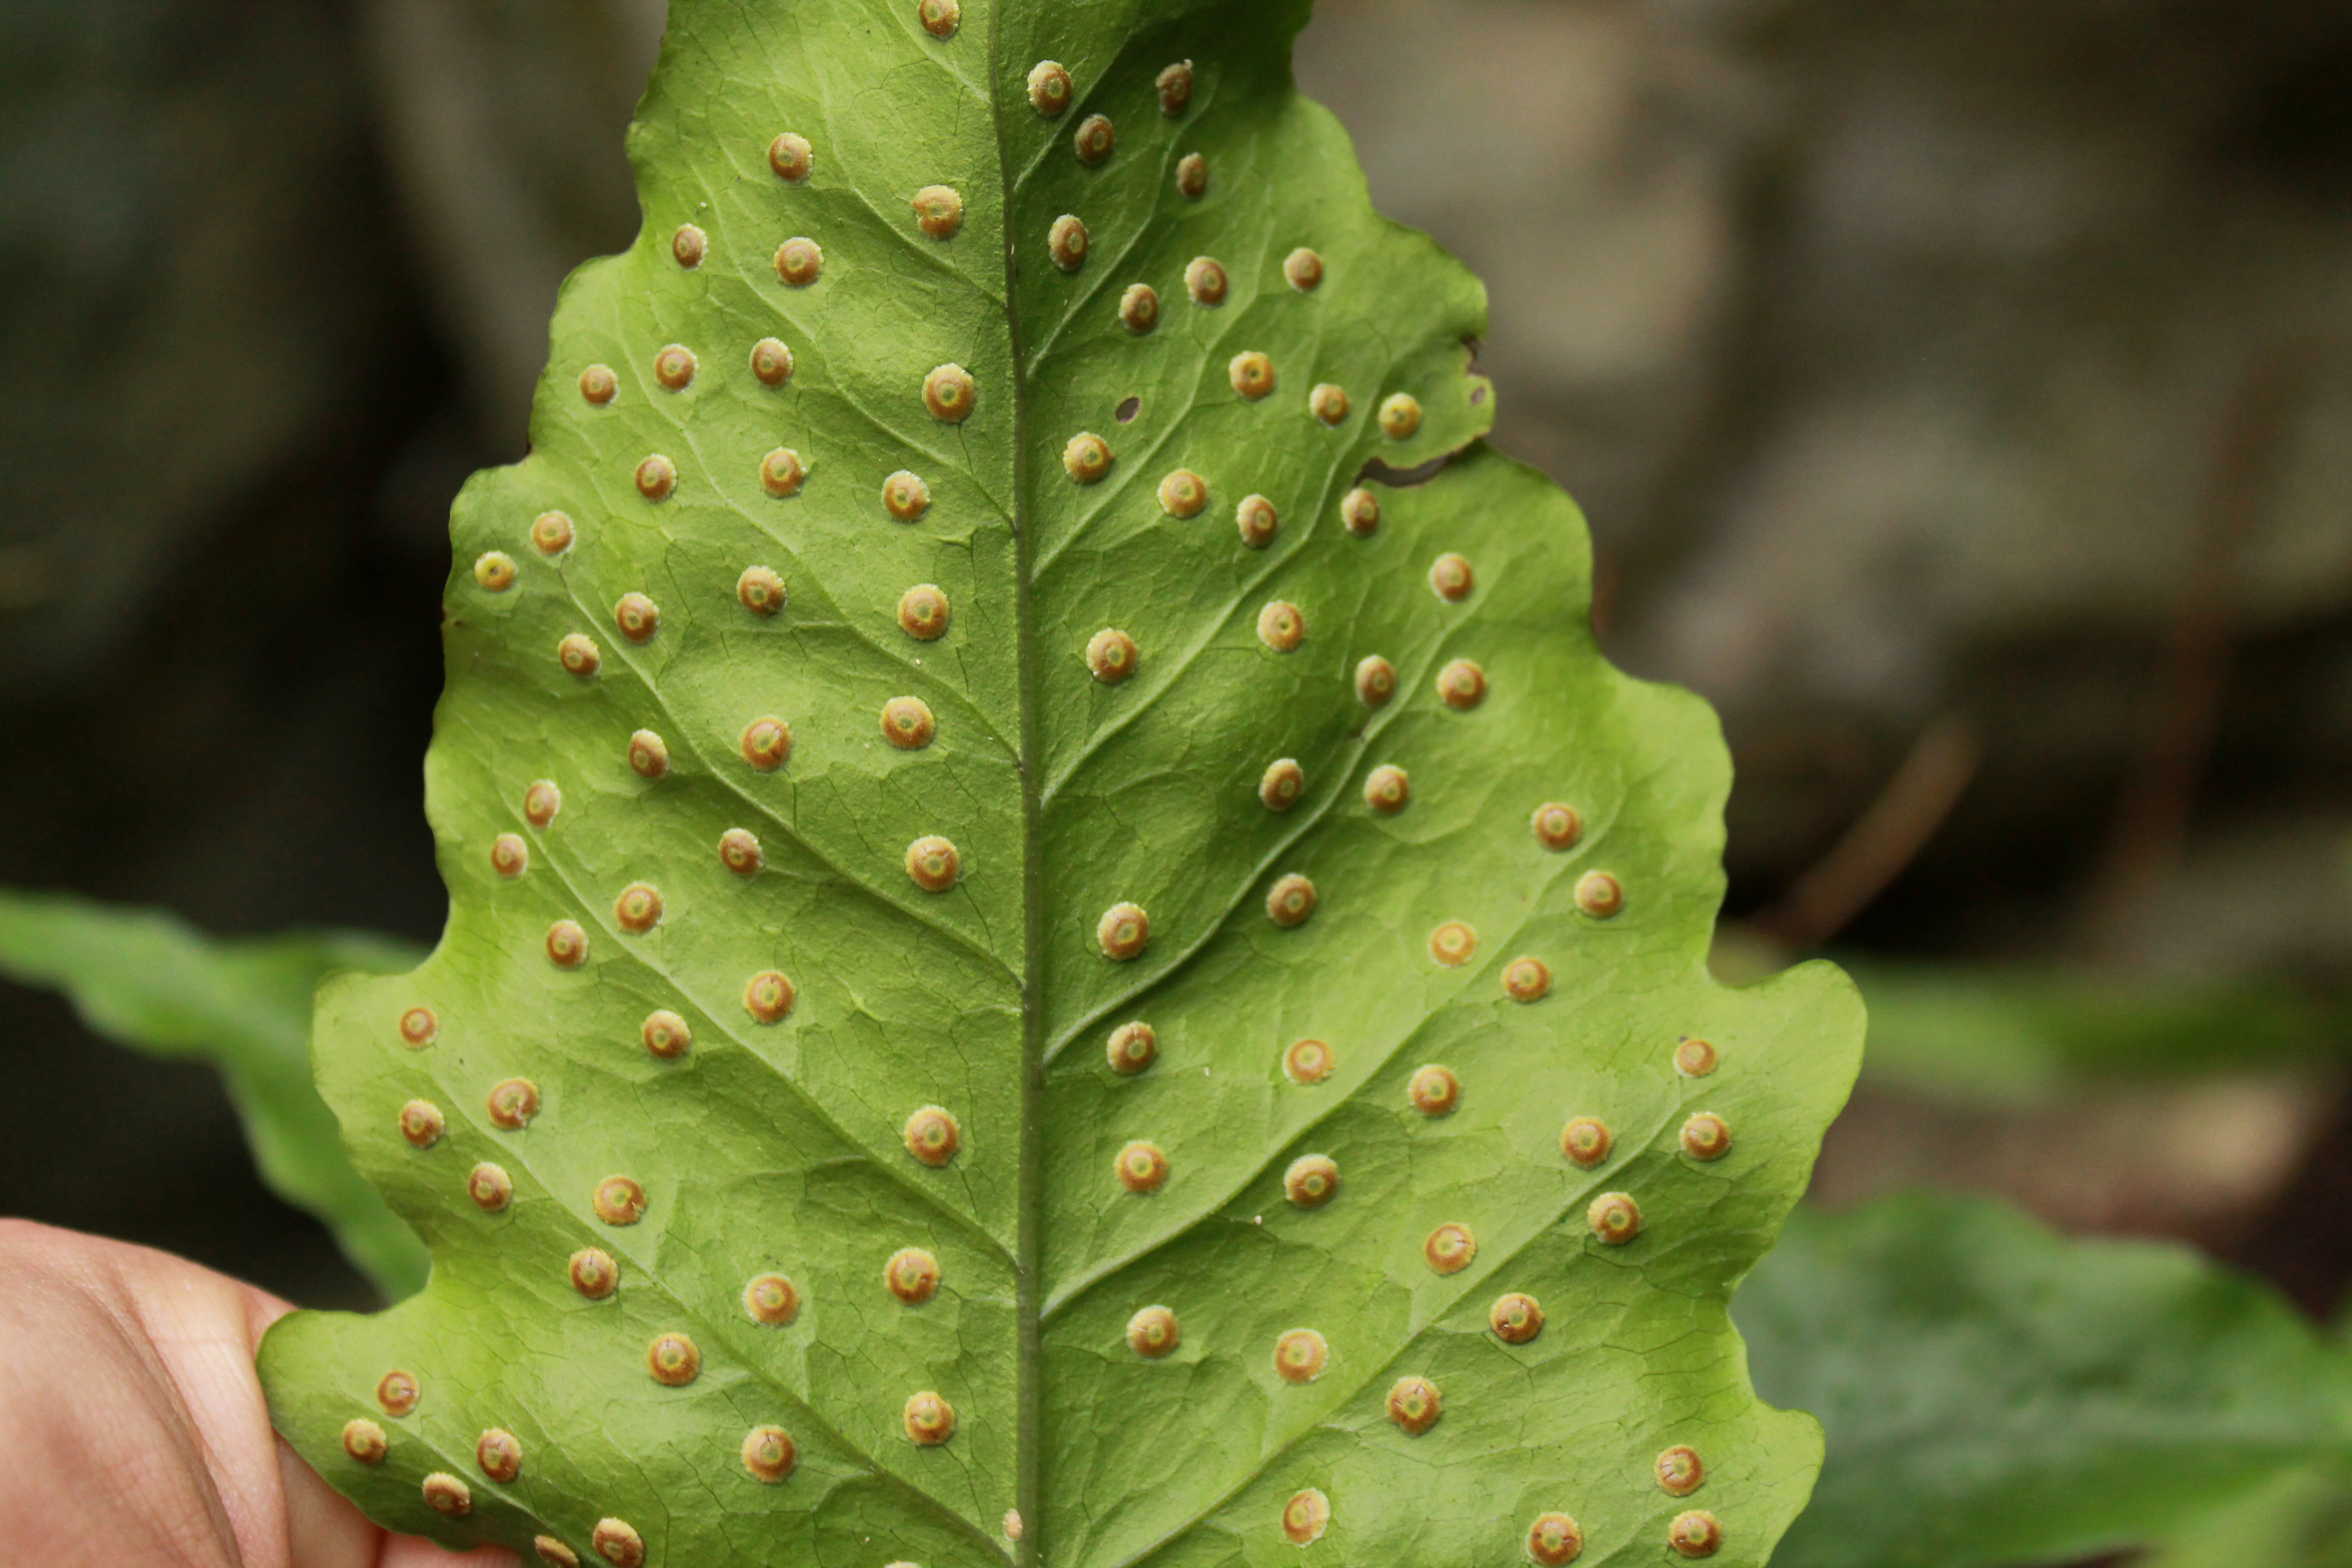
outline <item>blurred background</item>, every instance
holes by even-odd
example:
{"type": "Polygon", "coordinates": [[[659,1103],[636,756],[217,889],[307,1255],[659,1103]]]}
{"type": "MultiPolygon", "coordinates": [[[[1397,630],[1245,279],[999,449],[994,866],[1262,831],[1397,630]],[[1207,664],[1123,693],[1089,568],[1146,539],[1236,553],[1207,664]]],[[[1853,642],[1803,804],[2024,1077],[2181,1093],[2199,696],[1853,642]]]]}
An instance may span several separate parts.
{"type": "MultiPolygon", "coordinates": [[[[1873,1062],[1822,1163],[1815,1197],[1833,1206],[1921,1182],[1999,1193],[2067,1230],[2179,1237],[2268,1276],[2311,1312],[2332,1311],[2352,1272],[2352,7],[2297,0],[1323,0],[1298,74],[1354,131],[1380,206],[1433,233],[1488,280],[1498,446],[1557,475],[1591,515],[1606,647],[1633,672],[1695,687],[1720,709],[1737,762],[1722,972],[1736,978],[1819,950],[1853,963],[1874,1004],[1873,1062]]],[[[430,942],[444,909],[421,807],[450,499],[468,471],[518,457],[556,283],[579,259],[625,247],[636,223],[620,133],[658,42],[661,0],[6,0],[0,16],[0,884],[165,907],[222,935],[341,925],[430,942]]],[[[372,1299],[320,1225],[262,1190],[216,1077],[100,1040],[52,992],[0,987],[7,1211],[165,1246],[320,1305],[372,1299]]]]}

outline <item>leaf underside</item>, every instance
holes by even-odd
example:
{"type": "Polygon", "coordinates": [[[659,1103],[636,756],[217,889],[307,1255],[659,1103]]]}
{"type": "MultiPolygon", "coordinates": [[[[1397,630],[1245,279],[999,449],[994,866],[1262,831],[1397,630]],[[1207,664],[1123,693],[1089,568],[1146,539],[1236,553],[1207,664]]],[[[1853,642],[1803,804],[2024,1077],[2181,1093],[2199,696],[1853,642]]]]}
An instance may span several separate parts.
{"type": "Polygon", "coordinates": [[[1815,1426],[1757,1404],[1724,1303],[1790,1205],[1856,1063],[1861,1009],[1843,977],[1816,966],[1736,993],[1706,977],[1728,766],[1704,705],[1611,671],[1588,630],[1589,548],[1575,509],[1549,481],[1486,450],[1489,389],[1466,369],[1483,291],[1428,240],[1376,216],[1339,127],[1292,89],[1286,54],[1303,4],[966,5],[935,33],[944,0],[681,0],[631,142],[647,220],[635,248],[579,270],[560,302],[527,461],[475,478],[455,509],[447,686],[426,774],[452,921],[423,968],[324,993],[313,1055],[356,1159],[434,1251],[430,1289],[380,1317],[295,1316],[262,1356],[279,1429],[378,1521],[444,1541],[657,1563],[1511,1563],[1541,1514],[1572,1516],[1588,1561],[1674,1561],[1676,1521],[1755,1564],[1802,1502],[1820,1453],[1815,1426]],[[1417,1435],[1385,1413],[1401,1378],[1434,1384],[1443,1415],[1417,1435]],[[1452,456],[1425,484],[1367,482],[1378,527],[1342,522],[1369,463],[1400,473],[1452,456]],[[936,1294],[902,1302],[885,1266],[908,1247],[937,1261],[936,1294]],[[935,640],[902,630],[901,596],[928,584],[951,608],[935,640]],[[1285,1184],[1304,1155],[1337,1164],[1338,1196],[1304,1208],[1285,1184]],[[1541,1333],[1510,1344],[1487,1321],[1508,1291],[1540,1301],[1541,1333]],[[1109,957],[1099,921],[1124,902],[1149,918],[1140,954],[1109,957]],[[1115,1072],[1106,1037],[1139,1019],[1157,1036],[1149,1068],[1115,1072]],[[1562,1153],[1570,1117],[1605,1121],[1614,1147],[1591,1169],[1562,1153]],[[935,417],[924,389],[940,365],[970,374],[968,417],[935,417]],[[743,1446],[761,1426],[790,1434],[793,1469],[763,1481],[743,1446]],[[1604,1245],[1587,1212],[1610,1193],[1639,1205],[1639,1235],[1604,1245]],[[1276,1341],[1300,1328],[1322,1336],[1319,1376],[1281,1376],[1276,1341]],[[768,1272],[791,1280],[791,1321],[755,1321],[745,1286],[768,1272]],[[956,849],[945,891],[918,884],[908,847],[936,836],[956,849]],[[1133,639],[1132,676],[1098,679],[1087,650],[1108,627],[1133,639]],[[1025,83],[1049,59],[1076,84],[1058,116],[1034,109],[1025,83]],[[1417,1110],[1409,1089],[1429,1063],[1459,1079],[1450,1115],[1417,1110]],[[1654,1468],[1677,1444],[1701,1456],[1704,1486],[1669,1496],[1654,1468]],[[1131,1318],[1167,1309],[1180,1342],[1160,1356],[1129,1348],[1131,1318]],[[593,1194],[616,1174],[643,1187],[642,1217],[608,1224],[593,1194]],[[951,237],[924,231],[916,193],[942,184],[961,200],[951,237]],[[575,1289],[568,1259],[604,1251],[620,1281],[603,1300],[575,1289]],[[663,1336],[691,1340],[699,1370],[675,1387],[651,1372],[663,1336]],[[1720,1117],[1732,1149],[1700,1161],[1679,1142],[1694,1112],[1720,1117]],[[1063,458],[1080,432],[1108,445],[1108,473],[1081,484],[1063,458]],[[928,744],[885,739],[886,702],[926,706],[928,744]],[[789,760],[763,769],[746,752],[769,717],[790,726],[789,760]],[[763,616],[738,590],[749,567],[772,571],[789,603],[763,616]],[[1547,802],[1572,806],[1581,832],[1549,848],[1530,823],[1547,802]],[[1365,785],[1381,765],[1406,770],[1410,804],[1376,810],[1365,785]],[[1316,889],[1307,919],[1278,923],[1268,901],[1295,875],[1316,889]],[[1439,682],[1458,659],[1481,667],[1483,700],[1449,704],[1439,682]],[[665,1058],[643,1043],[652,1014],[674,1014],[691,1044],[665,1058]],[[1057,266],[1049,236],[1066,213],[1086,224],[1087,254],[1057,266]],[[769,150],[787,132],[811,144],[806,178],[781,177],[769,150]],[[910,1153],[938,1108],[955,1121],[951,1158],[910,1153]],[[887,478],[920,477],[929,510],[894,517],[887,478]],[[1197,516],[1160,499],[1180,468],[1206,488],[1197,516]],[[1158,290],[1156,325],[1121,324],[1132,284],[1158,290]],[[1391,700],[1359,699],[1368,656],[1393,666],[1391,700]],[[1285,810],[1260,793],[1284,758],[1303,784],[1285,810]],[[953,1407],[952,1436],[919,1444],[924,1401],[953,1407]],[[534,1112],[499,1123],[497,1086],[521,1079],[534,1112]],[[1272,539],[1244,540],[1244,496],[1272,506],[1272,539]],[[790,348],[788,379],[754,374],[761,339],[790,348]],[[1162,69],[1190,60],[1190,98],[1163,110],[1162,69]],[[558,921],[577,923],[584,962],[550,960],[558,921]],[[372,1463],[345,1451],[352,1421],[385,1433],[372,1463]],[[403,1136],[411,1101],[442,1119],[424,1148],[403,1136]],[[1192,297],[1203,256],[1229,280],[1219,303],[1192,297]],[[405,1415],[377,1397],[391,1371],[418,1386],[405,1415]],[[1077,155],[1093,115],[1112,121],[1108,157],[1077,155]],[[558,659],[566,637],[593,639],[593,676],[558,659]],[[658,500],[637,482],[657,454],[677,477],[658,500]],[[1321,258],[1313,289],[1285,273],[1300,247],[1321,258]]]}

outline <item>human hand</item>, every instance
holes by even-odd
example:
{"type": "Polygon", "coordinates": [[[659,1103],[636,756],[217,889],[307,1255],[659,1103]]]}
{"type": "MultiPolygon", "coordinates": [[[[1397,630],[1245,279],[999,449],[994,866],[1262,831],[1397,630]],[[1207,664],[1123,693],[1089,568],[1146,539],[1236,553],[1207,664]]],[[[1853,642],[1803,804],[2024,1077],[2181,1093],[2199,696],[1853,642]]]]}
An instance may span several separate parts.
{"type": "Polygon", "coordinates": [[[265,1330],[291,1306],[263,1291],[163,1253],[16,1220],[0,1219],[0,1563],[57,1568],[514,1568],[514,1553],[492,1548],[458,1555],[416,1537],[391,1535],[373,1525],[273,1433],[253,1357],[265,1330]]]}

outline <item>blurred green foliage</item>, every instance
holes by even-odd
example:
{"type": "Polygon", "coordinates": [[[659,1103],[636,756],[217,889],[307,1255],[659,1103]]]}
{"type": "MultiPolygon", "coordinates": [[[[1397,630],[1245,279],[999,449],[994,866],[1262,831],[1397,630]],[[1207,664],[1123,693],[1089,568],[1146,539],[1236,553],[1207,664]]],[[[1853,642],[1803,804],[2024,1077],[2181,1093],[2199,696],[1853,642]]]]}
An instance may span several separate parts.
{"type": "MultiPolygon", "coordinates": [[[[1827,1430],[1827,1459],[1811,1503],[1775,1555],[1780,1568],[1979,1568],[2054,1562],[2179,1539],[2182,1565],[2207,1561],[2191,1548],[2210,1519],[2261,1507],[2280,1480],[2352,1456],[2352,1359],[2266,1288],[2172,1245],[2063,1238],[1998,1203],[1913,1194],[1839,1215],[1801,1212],[1735,1300],[1759,1390],[1769,1402],[1812,1411],[1827,1430]]],[[[2264,1561],[2304,1562],[2290,1550],[2264,1561]]]]}
{"type": "Polygon", "coordinates": [[[20,983],[62,990],[92,1031],[155,1057],[205,1059],[221,1070],[263,1179],[275,1193],[326,1223],[348,1256],[390,1300],[421,1289],[428,1269],[425,1248],[351,1164],[335,1118],[313,1087],[308,1047],[314,991],[322,977],[340,971],[398,972],[418,963],[422,952],[398,941],[363,933],[328,931],[241,941],[212,939],[162,911],[122,909],[68,897],[0,892],[0,973],[20,983]]]}

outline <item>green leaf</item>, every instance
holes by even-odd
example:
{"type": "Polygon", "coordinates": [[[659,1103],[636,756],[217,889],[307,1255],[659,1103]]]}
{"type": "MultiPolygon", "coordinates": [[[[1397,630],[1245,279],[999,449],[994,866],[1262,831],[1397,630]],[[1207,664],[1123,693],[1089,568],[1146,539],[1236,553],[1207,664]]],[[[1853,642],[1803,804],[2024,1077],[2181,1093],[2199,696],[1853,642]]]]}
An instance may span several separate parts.
{"type": "Polygon", "coordinates": [[[2177,1246],[2064,1239],[1996,1203],[1913,1194],[1840,1216],[1801,1212],[1740,1293],[1737,1310],[1764,1397],[1814,1411],[1827,1431],[1827,1458],[1811,1506],[1781,1543],[1777,1568],[1949,1568],[2062,1562],[2166,1540],[2221,1509],[2243,1503],[2289,1471],[2346,1458],[2352,1366],[2274,1294],[2177,1246]]]}
{"type": "Polygon", "coordinates": [[[1728,773],[1713,717],[1690,696],[1624,680],[1594,650],[1581,522],[1549,482],[1485,450],[1489,388],[1465,370],[1482,291],[1427,240],[1379,219],[1337,123],[1293,91],[1286,55],[1303,5],[992,5],[682,0],[633,139],[647,222],[635,247],[568,284],[524,464],[476,478],[457,506],[446,691],[426,776],[454,910],[441,948],[414,976],[341,984],[322,997],[318,1068],[358,1161],[435,1250],[430,1289],[383,1317],[289,1319],[263,1353],[279,1429],[383,1522],[467,1542],[660,1563],[1134,1563],[1514,1561],[1542,1515],[1573,1515],[1591,1560],[1665,1558],[1677,1517],[1712,1513],[1726,1563],[1759,1563],[1803,1498],[1818,1453],[1812,1423],[1756,1404],[1724,1302],[1790,1207],[1854,1069],[1862,1017],[1850,984],[1823,966],[1731,993],[1706,974],[1728,773]],[[1487,1327],[1506,1292],[1538,1298],[1549,1326],[1514,1345],[1487,1327]],[[937,1263],[929,1299],[903,1302],[885,1280],[902,1248],[937,1263]],[[1685,1444],[1708,1467],[1696,1497],[1669,1496],[1653,1468],[1685,1444]],[[1589,1169],[1563,1154],[1565,1127],[1605,1118],[1614,1146],[1589,1169]],[[1720,1117],[1735,1142],[1710,1163],[1678,1142],[1695,1113],[1720,1117]],[[575,1289],[569,1260],[593,1251],[618,1272],[609,1296],[575,1289]],[[1456,1075],[1451,1115],[1415,1109],[1427,1066],[1456,1075]],[[1049,116],[1027,94],[1053,59],[1076,86],[1049,116]],[[1604,1243],[1587,1221],[1594,1204],[1643,1227],[1604,1243]],[[1136,285],[1158,290],[1157,321],[1121,323],[1136,285]],[[1107,1059],[1139,1020],[1157,1055],[1107,1059]]]}
{"type": "Polygon", "coordinates": [[[0,973],[22,984],[63,990],[92,1031],[155,1057],[205,1059],[220,1069],[264,1181],[278,1194],[325,1222],[349,1258],[392,1300],[423,1288],[428,1261],[423,1247],[347,1159],[335,1118],[313,1085],[307,1049],[314,993],[323,977],[338,972],[396,973],[418,963],[417,950],[387,938],[333,931],[242,941],[210,940],[167,913],[114,907],[68,897],[0,891],[0,973]]]}

